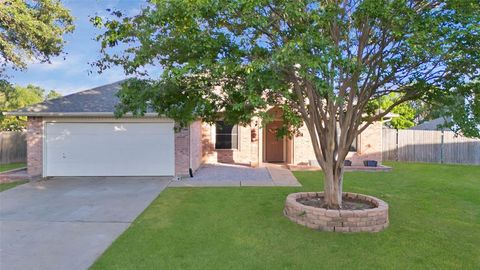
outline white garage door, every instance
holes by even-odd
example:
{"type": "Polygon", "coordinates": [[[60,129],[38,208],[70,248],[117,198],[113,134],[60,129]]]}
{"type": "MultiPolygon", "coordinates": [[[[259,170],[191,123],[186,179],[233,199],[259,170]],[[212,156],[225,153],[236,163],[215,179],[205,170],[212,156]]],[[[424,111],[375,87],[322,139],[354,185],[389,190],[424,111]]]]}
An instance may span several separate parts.
{"type": "Polygon", "coordinates": [[[46,123],[45,130],[45,176],[161,176],[174,175],[174,136],[173,123],[52,123],[46,123]]]}

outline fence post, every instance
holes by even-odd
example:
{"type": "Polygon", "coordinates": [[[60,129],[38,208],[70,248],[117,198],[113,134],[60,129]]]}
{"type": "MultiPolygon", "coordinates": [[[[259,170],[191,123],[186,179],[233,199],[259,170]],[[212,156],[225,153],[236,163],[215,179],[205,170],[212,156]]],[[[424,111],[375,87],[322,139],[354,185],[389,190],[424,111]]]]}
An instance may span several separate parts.
{"type": "Polygon", "coordinates": [[[440,163],[443,164],[444,162],[444,131],[442,128],[441,133],[441,144],[440,159],[440,163]]]}
{"type": "Polygon", "coordinates": [[[399,161],[399,134],[398,129],[395,129],[396,133],[395,132],[396,136],[396,161],[399,161]]]}

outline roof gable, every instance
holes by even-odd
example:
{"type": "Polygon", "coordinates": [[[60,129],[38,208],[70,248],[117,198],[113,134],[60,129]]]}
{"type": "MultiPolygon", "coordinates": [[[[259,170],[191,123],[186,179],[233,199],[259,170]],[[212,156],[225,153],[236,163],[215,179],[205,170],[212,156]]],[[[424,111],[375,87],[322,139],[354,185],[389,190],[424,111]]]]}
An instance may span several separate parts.
{"type": "Polygon", "coordinates": [[[75,113],[80,115],[83,114],[107,113],[111,114],[115,111],[115,107],[119,102],[119,98],[115,95],[119,91],[124,80],[75,93],[29,106],[13,111],[5,113],[9,115],[22,115],[29,116],[40,115],[67,114],[75,113]]]}

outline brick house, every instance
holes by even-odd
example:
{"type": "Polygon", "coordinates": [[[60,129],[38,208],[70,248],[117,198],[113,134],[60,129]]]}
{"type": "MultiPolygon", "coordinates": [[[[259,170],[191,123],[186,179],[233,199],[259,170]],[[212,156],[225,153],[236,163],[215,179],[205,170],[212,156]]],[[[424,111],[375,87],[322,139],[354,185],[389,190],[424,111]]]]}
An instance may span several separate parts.
{"type": "MultiPolygon", "coordinates": [[[[203,163],[230,163],[243,164],[256,167],[266,163],[281,163],[293,165],[316,165],[315,157],[306,126],[302,127],[299,134],[291,138],[276,139],[275,130],[281,123],[281,109],[273,108],[269,111],[275,119],[264,127],[259,119],[253,119],[250,125],[245,126],[225,124],[222,120],[213,125],[198,120],[178,132],[174,132],[174,120],[159,117],[154,113],[148,113],[142,118],[127,115],[119,119],[114,117],[113,112],[118,100],[115,94],[120,89],[120,81],[37,104],[19,110],[5,113],[8,115],[27,116],[27,161],[28,173],[32,177],[67,176],[185,176],[195,172],[203,163]]],[[[376,122],[358,136],[347,158],[355,165],[361,165],[364,160],[375,160],[381,163],[382,131],[382,122],[376,122]]]]}

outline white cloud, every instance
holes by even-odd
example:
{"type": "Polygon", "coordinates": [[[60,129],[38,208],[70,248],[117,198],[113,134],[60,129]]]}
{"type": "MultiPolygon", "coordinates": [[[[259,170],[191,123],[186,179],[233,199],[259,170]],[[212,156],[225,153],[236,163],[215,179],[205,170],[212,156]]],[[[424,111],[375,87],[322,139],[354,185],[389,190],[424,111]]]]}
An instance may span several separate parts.
{"type": "Polygon", "coordinates": [[[51,63],[41,63],[39,62],[30,64],[28,67],[29,69],[33,69],[46,71],[50,71],[59,69],[67,65],[67,61],[63,60],[58,60],[54,59],[56,60],[51,61],[51,63]]]}
{"type": "Polygon", "coordinates": [[[67,55],[65,56],[60,56],[55,58],[49,63],[34,62],[29,64],[28,69],[33,71],[46,72],[54,71],[59,70],[67,71],[72,70],[76,70],[76,67],[80,66],[87,63],[83,63],[81,55],[67,55]]]}

